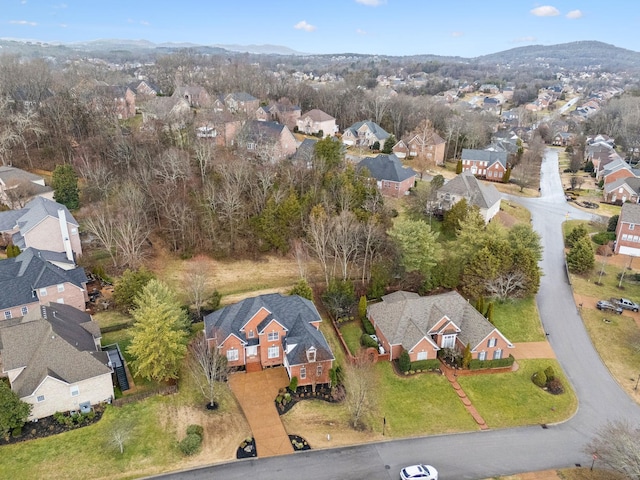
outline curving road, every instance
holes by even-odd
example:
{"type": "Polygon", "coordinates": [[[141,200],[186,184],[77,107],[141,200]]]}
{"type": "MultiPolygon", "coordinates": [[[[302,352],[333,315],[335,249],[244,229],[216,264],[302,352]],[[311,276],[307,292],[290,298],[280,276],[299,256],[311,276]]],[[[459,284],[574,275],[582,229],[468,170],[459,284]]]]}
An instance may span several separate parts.
{"type": "Polygon", "coordinates": [[[397,480],[401,466],[421,462],[430,462],[438,468],[442,480],[480,479],[523,472],[568,467],[578,464],[591,466],[591,454],[582,450],[595,430],[607,420],[638,417],[640,409],[615,382],[595,351],[576,308],[565,272],[561,226],[568,216],[574,219],[591,219],[589,215],[566,203],[558,171],[558,155],[548,148],[542,165],[541,178],[541,197],[532,199],[506,197],[524,205],[531,211],[533,226],[541,236],[544,250],[541,266],[544,272],[537,302],[543,324],[555,353],[579,398],[578,412],[569,421],[546,428],[527,427],[399,440],[337,449],[308,451],[286,456],[233,462],[165,475],[166,479],[210,479],[214,478],[272,480],[292,478],[359,480],[397,480]]]}

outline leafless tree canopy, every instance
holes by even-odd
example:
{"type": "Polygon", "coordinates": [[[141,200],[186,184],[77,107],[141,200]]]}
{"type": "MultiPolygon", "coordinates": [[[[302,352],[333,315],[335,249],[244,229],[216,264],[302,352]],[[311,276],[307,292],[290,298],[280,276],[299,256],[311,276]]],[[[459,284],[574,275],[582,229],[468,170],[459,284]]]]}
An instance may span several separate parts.
{"type": "Polygon", "coordinates": [[[585,448],[585,452],[591,455],[596,455],[596,462],[601,463],[607,467],[628,477],[636,480],[640,479],[640,428],[626,420],[619,420],[617,421],[609,422],[598,430],[594,438],[589,442],[585,448]]]}

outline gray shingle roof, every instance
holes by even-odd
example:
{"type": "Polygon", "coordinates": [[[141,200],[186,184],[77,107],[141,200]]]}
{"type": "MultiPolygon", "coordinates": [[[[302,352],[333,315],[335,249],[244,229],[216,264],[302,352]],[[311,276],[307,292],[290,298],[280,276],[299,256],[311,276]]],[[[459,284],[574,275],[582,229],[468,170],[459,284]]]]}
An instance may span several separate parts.
{"type": "MultiPolygon", "coordinates": [[[[61,335],[50,321],[40,317],[33,319],[25,318],[21,323],[0,328],[0,335],[2,346],[3,367],[5,371],[25,367],[12,383],[12,388],[21,398],[32,394],[47,375],[71,384],[97,376],[108,374],[112,371],[104,362],[106,358],[103,353],[95,350],[93,340],[88,351],[73,345],[61,335]]],[[[72,326],[67,326],[65,330],[71,330],[72,326]]],[[[60,318],[58,323],[63,322],[64,318],[60,318]]],[[[80,327],[76,335],[80,335],[80,327]]]]}
{"type": "Polygon", "coordinates": [[[47,217],[51,217],[58,218],[58,210],[63,209],[68,222],[76,226],[79,225],[66,206],[54,201],[41,197],[36,197],[26,204],[22,211],[24,211],[23,215],[19,218],[18,223],[20,230],[23,235],[29,231],[47,217]]]}
{"type": "Polygon", "coordinates": [[[296,295],[288,296],[280,294],[268,294],[250,298],[210,313],[204,317],[205,332],[209,335],[215,330],[223,339],[232,334],[244,340],[246,335],[241,329],[262,307],[271,313],[258,326],[258,331],[266,326],[270,321],[275,320],[287,329],[287,334],[283,342],[298,345],[286,355],[290,365],[298,364],[302,354],[312,345],[317,349],[316,360],[333,359],[333,355],[330,348],[321,332],[311,325],[311,322],[321,322],[321,318],[313,302],[296,295]]]}
{"type": "Polygon", "coordinates": [[[381,332],[392,345],[401,345],[408,350],[415,346],[423,338],[430,338],[430,330],[445,316],[459,328],[458,339],[464,344],[470,344],[472,349],[485,339],[490,333],[497,329],[458,293],[454,291],[443,294],[422,297],[406,292],[399,292],[381,297],[383,301],[369,306],[368,312],[381,332]]]}
{"type": "Polygon", "coordinates": [[[335,118],[321,110],[317,109],[313,109],[301,115],[300,119],[305,119],[303,118],[309,117],[312,121],[317,122],[321,122],[329,120],[335,120],[335,118]]]}
{"type": "Polygon", "coordinates": [[[353,124],[347,129],[352,131],[353,135],[358,136],[358,130],[365,124],[378,140],[385,140],[391,135],[377,124],[371,121],[361,121],[353,124]]]}
{"type": "Polygon", "coordinates": [[[358,169],[366,168],[372,177],[380,181],[386,180],[387,181],[401,182],[411,177],[417,176],[416,172],[412,169],[408,167],[404,167],[396,155],[392,154],[391,155],[381,154],[374,157],[366,157],[357,164],[358,169]]]}
{"type": "Polygon", "coordinates": [[[56,252],[42,251],[32,248],[28,248],[16,257],[0,261],[0,291],[4,293],[0,297],[0,309],[5,309],[38,301],[37,289],[69,282],[83,289],[88,280],[84,269],[80,267],[65,270],[53,264],[44,258],[55,259],[63,259],[65,255],[56,252]]]}
{"type": "Polygon", "coordinates": [[[10,182],[15,181],[42,182],[43,178],[42,177],[11,166],[0,166],[0,181],[5,185],[10,182]]]}
{"type": "Polygon", "coordinates": [[[507,162],[507,152],[498,152],[486,150],[463,149],[461,155],[461,160],[466,160],[487,161],[489,166],[493,165],[494,163],[499,162],[502,166],[506,168],[507,162]]]}
{"type": "Polygon", "coordinates": [[[624,203],[622,206],[619,218],[619,221],[622,222],[632,224],[640,224],[640,204],[630,203],[624,203]]]}
{"type": "Polygon", "coordinates": [[[501,200],[500,192],[491,184],[483,184],[470,172],[463,172],[442,186],[438,191],[442,193],[448,193],[466,198],[469,204],[478,206],[480,208],[489,208],[501,200]]]}

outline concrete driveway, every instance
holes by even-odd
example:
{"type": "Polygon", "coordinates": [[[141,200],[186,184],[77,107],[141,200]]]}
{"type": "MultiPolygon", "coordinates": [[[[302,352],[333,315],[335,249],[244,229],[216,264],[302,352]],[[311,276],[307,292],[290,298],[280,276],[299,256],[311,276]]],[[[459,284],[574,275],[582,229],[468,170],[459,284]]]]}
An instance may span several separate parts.
{"type": "Polygon", "coordinates": [[[280,367],[250,373],[240,372],[232,374],[229,378],[229,386],[240,404],[252,431],[255,440],[258,457],[266,457],[293,453],[293,448],[281,421],[274,402],[280,388],[289,386],[289,379],[284,368],[280,367]]]}

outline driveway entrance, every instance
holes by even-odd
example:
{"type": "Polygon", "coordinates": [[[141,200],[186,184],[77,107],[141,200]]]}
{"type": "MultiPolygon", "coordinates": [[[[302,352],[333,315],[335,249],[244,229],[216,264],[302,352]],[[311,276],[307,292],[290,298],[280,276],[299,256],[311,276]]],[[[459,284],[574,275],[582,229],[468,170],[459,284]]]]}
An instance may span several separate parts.
{"type": "Polygon", "coordinates": [[[293,453],[293,448],[281,421],[275,405],[275,399],[280,388],[289,386],[289,379],[284,368],[280,367],[250,373],[240,372],[232,374],[229,378],[229,384],[231,389],[241,406],[255,439],[257,453],[259,457],[266,457],[293,453]]]}

